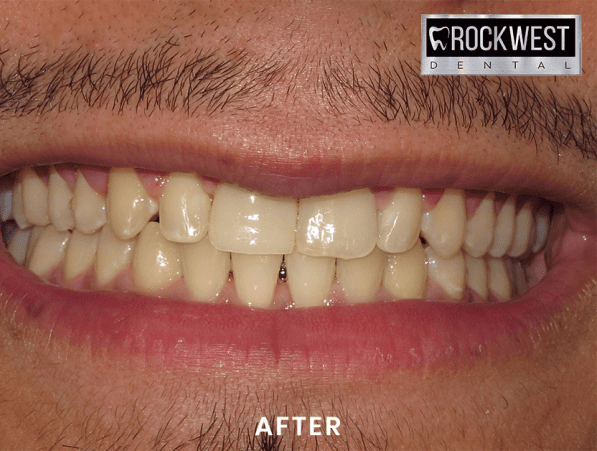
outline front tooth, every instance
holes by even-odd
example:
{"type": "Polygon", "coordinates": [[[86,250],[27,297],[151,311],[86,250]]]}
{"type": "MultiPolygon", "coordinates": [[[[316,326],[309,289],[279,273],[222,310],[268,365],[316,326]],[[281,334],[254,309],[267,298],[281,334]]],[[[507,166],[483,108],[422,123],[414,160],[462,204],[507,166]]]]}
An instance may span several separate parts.
{"type": "Polygon", "coordinates": [[[217,249],[228,252],[259,255],[279,255],[291,253],[295,245],[295,230],[297,211],[297,200],[284,198],[275,198],[259,194],[228,184],[220,183],[216,189],[211,210],[208,235],[212,243],[217,249]]]}
{"type": "Polygon", "coordinates": [[[342,287],[347,299],[348,303],[356,303],[371,302],[375,300],[374,296],[380,288],[381,282],[388,257],[387,254],[377,247],[375,247],[372,253],[367,256],[356,259],[338,259],[336,272],[338,281],[342,287]]]}
{"type": "Polygon", "coordinates": [[[217,250],[211,243],[208,237],[204,237],[202,240],[196,243],[190,243],[182,245],[182,260],[184,277],[187,287],[196,300],[210,300],[215,298],[222,290],[225,284],[228,280],[230,269],[230,253],[217,250]]]}
{"type": "Polygon", "coordinates": [[[28,266],[30,271],[39,276],[43,276],[60,265],[64,258],[65,251],[70,237],[70,232],[66,231],[57,231],[52,224],[45,227],[34,246],[28,266]]]}
{"type": "Polygon", "coordinates": [[[17,227],[13,232],[10,238],[10,241],[8,245],[8,251],[19,265],[23,265],[25,263],[27,251],[27,248],[31,233],[32,229],[30,228],[23,230],[17,227]]]}
{"type": "Polygon", "coordinates": [[[467,223],[464,244],[464,248],[467,253],[473,257],[479,257],[485,254],[491,245],[493,240],[494,235],[495,219],[496,221],[494,202],[494,193],[490,191],[481,202],[472,217],[467,223]]]}
{"type": "Polygon", "coordinates": [[[455,300],[460,300],[463,298],[465,286],[465,278],[466,270],[464,258],[460,251],[451,257],[446,259],[443,258],[430,246],[425,249],[427,257],[429,278],[438,283],[449,297],[455,300]]]}
{"type": "Polygon", "coordinates": [[[114,233],[108,224],[103,227],[101,231],[97,250],[95,266],[95,278],[97,286],[101,288],[107,285],[119,274],[125,269],[129,267],[133,259],[134,251],[136,244],[136,238],[125,240],[119,239],[114,233]]]}
{"type": "Polygon", "coordinates": [[[80,170],[77,170],[77,175],[72,204],[75,222],[75,227],[80,231],[84,233],[91,234],[95,232],[107,222],[106,216],[105,199],[91,187],[80,170]]]}
{"type": "Polygon", "coordinates": [[[498,258],[503,256],[510,247],[514,233],[514,226],[516,202],[516,195],[510,195],[502,207],[496,219],[494,240],[489,252],[492,257],[498,258]]]}
{"type": "Polygon", "coordinates": [[[249,306],[256,307],[265,308],[270,305],[277,282],[283,255],[255,255],[236,253],[232,253],[231,258],[232,268],[236,290],[241,301],[249,306]]]}
{"type": "Polygon", "coordinates": [[[64,269],[64,275],[65,281],[70,281],[88,271],[94,262],[96,254],[98,243],[100,236],[100,231],[90,235],[81,232],[76,229],[72,232],[65,254],[64,269]]]}
{"type": "Polygon", "coordinates": [[[169,241],[162,235],[156,222],[150,222],[144,228],[139,235],[134,254],[133,262],[134,274],[134,279],[136,286],[143,290],[149,291],[162,289],[167,287],[180,278],[182,274],[182,265],[180,260],[179,249],[178,245],[169,241]]]}
{"type": "Polygon", "coordinates": [[[26,168],[21,171],[20,175],[22,182],[22,191],[24,211],[27,220],[32,224],[40,226],[44,226],[50,223],[48,212],[48,188],[46,185],[32,168],[26,168]]]}
{"type": "Polygon", "coordinates": [[[111,168],[108,181],[108,196],[107,200],[108,212],[108,219],[113,231],[122,240],[133,238],[142,231],[145,226],[158,212],[158,205],[156,201],[150,197],[140,181],[135,170],[131,168],[111,168]]]}
{"type": "Polygon", "coordinates": [[[515,220],[513,240],[507,254],[512,257],[519,257],[527,251],[531,243],[532,233],[534,226],[533,204],[530,201],[525,203],[516,216],[515,220]]]}
{"type": "Polygon", "coordinates": [[[532,252],[535,253],[539,252],[543,247],[547,241],[549,233],[550,223],[550,218],[551,206],[548,204],[544,204],[539,208],[535,214],[535,218],[536,230],[534,243],[532,247],[532,252]]]}
{"type": "Polygon", "coordinates": [[[159,210],[159,220],[161,232],[168,240],[183,243],[192,243],[200,241],[207,233],[211,203],[210,199],[201,186],[199,178],[195,174],[173,173],[169,177],[161,198],[159,210]]]}
{"type": "Polygon", "coordinates": [[[469,288],[481,296],[483,300],[487,300],[488,296],[487,268],[485,260],[482,258],[471,257],[469,254],[465,254],[466,272],[466,283],[469,288]]]}
{"type": "Polygon", "coordinates": [[[411,248],[419,238],[421,220],[422,198],[420,189],[398,188],[394,190],[390,204],[382,210],[378,212],[378,235],[377,246],[382,250],[389,253],[399,253],[404,252],[411,248]]]}
{"type": "Polygon", "coordinates": [[[48,198],[48,207],[50,220],[57,230],[62,231],[73,229],[75,224],[73,212],[71,206],[73,195],[70,188],[67,183],[60,175],[53,166],[50,168],[48,188],[49,193],[48,198]]]}
{"type": "Polygon", "coordinates": [[[425,252],[419,239],[412,248],[405,252],[401,253],[390,254],[385,267],[383,279],[383,284],[397,300],[402,299],[422,299],[425,291],[428,270],[427,269],[425,252]]]}
{"type": "Polygon", "coordinates": [[[13,183],[10,181],[5,179],[3,182],[0,182],[0,221],[5,222],[14,218],[13,213],[12,205],[13,191],[13,183]]]}
{"type": "Polygon", "coordinates": [[[421,225],[421,231],[422,235],[439,256],[445,259],[450,258],[458,252],[463,245],[466,217],[466,211],[464,191],[453,189],[446,189],[443,194],[440,200],[431,211],[425,213],[422,218],[421,225]]]}
{"type": "Polygon", "coordinates": [[[512,285],[504,258],[489,258],[487,262],[488,264],[489,290],[493,294],[504,300],[510,300],[512,292],[512,285]]]}
{"type": "Polygon", "coordinates": [[[377,216],[374,196],[367,188],[333,195],[308,198],[299,200],[299,211],[297,227],[297,248],[303,254],[311,256],[327,256],[347,259],[363,257],[371,253],[377,241],[377,216]]]}
{"type": "Polygon", "coordinates": [[[24,207],[22,175],[22,170],[17,176],[14,187],[13,194],[12,203],[13,215],[16,223],[20,229],[25,229],[31,226],[31,224],[26,217],[24,207]]]}
{"type": "Polygon", "coordinates": [[[335,258],[331,257],[313,257],[302,254],[296,249],[290,254],[285,256],[288,285],[295,307],[323,306],[328,297],[330,288],[334,279],[335,269],[335,258]]]}

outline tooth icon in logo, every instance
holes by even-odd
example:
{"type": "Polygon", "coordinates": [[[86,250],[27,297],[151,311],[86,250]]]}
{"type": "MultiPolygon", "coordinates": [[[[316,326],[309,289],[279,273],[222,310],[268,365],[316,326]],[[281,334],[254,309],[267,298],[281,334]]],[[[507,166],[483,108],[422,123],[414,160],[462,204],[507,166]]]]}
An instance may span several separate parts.
{"type": "Polygon", "coordinates": [[[433,36],[434,32],[439,32],[443,30],[447,30],[447,38],[449,38],[449,27],[445,26],[440,28],[434,27],[430,27],[429,32],[429,36],[433,50],[437,50],[438,45],[441,46],[442,50],[446,50],[447,45],[448,44],[441,41],[443,40],[436,40],[433,36]]]}

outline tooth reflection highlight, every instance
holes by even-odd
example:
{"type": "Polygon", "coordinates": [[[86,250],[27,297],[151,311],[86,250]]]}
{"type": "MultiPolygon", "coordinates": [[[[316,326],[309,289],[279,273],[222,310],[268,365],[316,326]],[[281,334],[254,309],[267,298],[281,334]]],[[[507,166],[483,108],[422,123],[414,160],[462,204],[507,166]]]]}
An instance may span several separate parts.
{"type": "Polygon", "coordinates": [[[230,253],[217,250],[211,243],[208,237],[204,237],[202,240],[196,243],[190,243],[182,246],[182,260],[184,277],[186,284],[194,299],[202,301],[206,301],[214,299],[222,290],[225,284],[228,280],[230,269],[230,253]]]}
{"type": "Polygon", "coordinates": [[[295,307],[323,306],[328,297],[329,291],[333,281],[335,272],[335,258],[331,257],[312,257],[304,255],[295,249],[293,253],[285,256],[285,260],[287,272],[287,282],[295,307]]]}

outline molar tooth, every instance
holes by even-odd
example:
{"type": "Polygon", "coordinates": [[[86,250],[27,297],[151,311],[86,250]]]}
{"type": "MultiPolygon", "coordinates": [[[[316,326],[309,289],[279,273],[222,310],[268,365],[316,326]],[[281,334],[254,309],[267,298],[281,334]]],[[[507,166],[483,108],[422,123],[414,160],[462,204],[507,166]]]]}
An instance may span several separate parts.
{"type": "Polygon", "coordinates": [[[97,286],[101,288],[107,286],[116,276],[130,265],[132,261],[136,244],[136,238],[126,240],[122,240],[117,237],[112,230],[108,223],[102,228],[97,249],[95,267],[95,279],[97,286]]]}
{"type": "Polygon", "coordinates": [[[210,199],[201,186],[201,182],[195,174],[170,173],[161,198],[159,210],[160,231],[168,240],[183,243],[192,243],[200,241],[207,233],[211,203],[210,199]]]}
{"type": "Polygon", "coordinates": [[[378,235],[377,246],[382,250],[389,253],[397,253],[404,252],[411,248],[419,238],[421,219],[422,200],[420,189],[402,188],[398,188],[394,190],[390,204],[382,210],[378,212],[378,235]]]}
{"type": "Polygon", "coordinates": [[[89,234],[93,233],[103,226],[107,221],[106,216],[105,199],[91,187],[80,170],[77,170],[77,175],[74,194],[73,196],[72,205],[75,221],[75,226],[79,231],[89,234]]]}
{"type": "Polygon", "coordinates": [[[466,211],[464,190],[446,189],[443,194],[440,200],[431,211],[425,213],[422,218],[421,225],[421,231],[422,235],[439,256],[445,259],[450,258],[458,252],[463,245],[466,217],[466,211]]]}
{"type": "Polygon", "coordinates": [[[495,222],[496,218],[494,204],[494,193],[490,192],[484,198],[473,215],[467,223],[464,245],[465,251],[473,257],[480,257],[486,253],[493,242],[495,222]]]}
{"type": "Polygon", "coordinates": [[[24,168],[19,175],[22,181],[22,195],[24,212],[27,219],[32,225],[44,226],[50,223],[48,212],[48,188],[37,174],[33,168],[24,168]]]}
{"type": "Polygon", "coordinates": [[[488,266],[489,288],[491,293],[504,300],[510,300],[512,293],[512,285],[504,258],[495,258],[491,257],[487,260],[488,266]]]}
{"type": "Polygon", "coordinates": [[[145,291],[157,290],[165,288],[169,286],[181,277],[182,273],[182,265],[180,260],[179,249],[178,245],[169,241],[163,237],[156,222],[149,222],[143,229],[139,235],[135,250],[133,259],[134,279],[136,286],[145,291]]]}
{"type": "Polygon", "coordinates": [[[50,220],[57,230],[62,231],[73,229],[75,225],[74,215],[71,206],[73,195],[70,188],[65,180],[61,176],[53,166],[50,167],[48,189],[48,207],[50,220]]]}
{"type": "Polygon", "coordinates": [[[466,283],[469,288],[481,296],[487,302],[488,294],[487,267],[484,259],[470,256],[469,254],[465,254],[466,272],[466,283]]]}
{"type": "Polygon", "coordinates": [[[207,236],[200,241],[195,243],[189,243],[182,245],[182,259],[184,278],[187,286],[195,299],[204,301],[214,299],[221,291],[228,279],[230,270],[230,253],[217,250],[211,243],[207,236]]]}
{"type": "Polygon", "coordinates": [[[288,288],[292,296],[295,307],[323,306],[328,297],[330,288],[334,279],[336,258],[330,257],[312,257],[302,254],[296,249],[290,254],[285,256],[288,288]]]}
{"type": "Polygon", "coordinates": [[[249,306],[262,308],[266,308],[270,305],[277,282],[281,263],[284,255],[258,255],[235,253],[231,253],[231,259],[232,269],[237,293],[241,301],[249,306]]]}
{"type": "Polygon", "coordinates": [[[81,232],[75,229],[72,233],[66,249],[63,274],[64,274],[65,281],[69,281],[86,272],[92,265],[95,259],[98,243],[100,236],[100,231],[89,235],[81,232]]]}
{"type": "Polygon", "coordinates": [[[507,254],[512,257],[518,257],[524,254],[531,244],[532,233],[534,225],[533,205],[530,201],[525,203],[516,216],[514,224],[514,237],[507,254]]]}
{"type": "Polygon", "coordinates": [[[297,211],[297,201],[292,199],[275,198],[263,195],[221,182],[216,189],[211,210],[208,235],[212,243],[217,249],[228,252],[259,255],[279,255],[291,253],[295,245],[295,230],[297,211]]]}
{"type": "Polygon", "coordinates": [[[29,239],[31,234],[32,228],[29,228],[24,230],[16,228],[13,232],[10,238],[10,242],[8,244],[8,251],[19,265],[23,265],[25,263],[29,239]]]}
{"type": "Polygon", "coordinates": [[[4,180],[0,186],[0,221],[5,222],[14,218],[13,213],[12,203],[13,195],[13,183],[8,180],[4,180]]]}
{"type": "Polygon", "coordinates": [[[347,259],[363,257],[371,253],[377,241],[377,216],[374,195],[367,189],[360,189],[354,191],[331,195],[301,199],[299,203],[299,211],[297,227],[297,248],[303,254],[311,256],[327,256],[347,259]]]}
{"type": "Polygon", "coordinates": [[[514,233],[514,226],[516,202],[516,195],[510,195],[502,207],[496,218],[495,230],[495,234],[493,242],[489,252],[492,257],[498,258],[503,256],[510,247],[514,233]]]}
{"type": "Polygon", "coordinates": [[[158,212],[158,205],[156,201],[150,197],[140,181],[135,170],[131,168],[111,168],[108,181],[108,196],[107,200],[108,212],[108,219],[114,233],[122,240],[132,238],[141,232],[146,225],[158,212]]]}
{"type": "Polygon", "coordinates": [[[28,243],[25,260],[24,266],[29,267],[29,263],[31,259],[32,254],[38,239],[43,231],[44,231],[45,227],[39,226],[34,226],[31,230],[31,234],[28,243]]]}
{"type": "Polygon", "coordinates": [[[535,214],[535,218],[536,230],[534,242],[532,248],[532,253],[537,253],[543,248],[547,241],[549,234],[550,225],[550,221],[551,205],[545,204],[539,208],[535,214]]]}
{"type": "Polygon", "coordinates": [[[458,252],[450,258],[444,259],[430,246],[425,249],[427,257],[429,278],[439,284],[444,290],[449,297],[455,300],[460,300],[463,298],[465,286],[465,277],[466,271],[464,258],[461,251],[458,252]]]}
{"type": "Polygon", "coordinates": [[[514,284],[516,287],[516,292],[519,296],[527,292],[529,288],[526,278],[526,275],[523,267],[521,262],[517,260],[513,260],[512,263],[513,266],[512,271],[514,275],[514,284]]]}
{"type": "Polygon", "coordinates": [[[66,231],[57,231],[54,226],[51,224],[45,227],[34,246],[28,266],[30,271],[39,276],[43,276],[60,265],[64,258],[66,247],[70,237],[70,232],[66,231]]]}
{"type": "Polygon", "coordinates": [[[22,170],[17,176],[14,187],[13,194],[12,203],[13,215],[16,223],[20,229],[25,229],[31,226],[31,224],[26,217],[24,207],[23,191],[22,174],[22,170]]]}
{"type": "Polygon", "coordinates": [[[375,301],[374,297],[380,287],[385,268],[388,258],[387,254],[376,246],[372,252],[367,256],[356,259],[338,259],[336,272],[338,281],[342,287],[349,303],[361,303],[375,301]]]}
{"type": "Polygon", "coordinates": [[[423,298],[425,291],[428,269],[427,269],[425,252],[419,239],[412,248],[405,252],[401,253],[389,254],[385,268],[383,278],[383,284],[391,293],[397,299],[418,299],[423,298]]]}

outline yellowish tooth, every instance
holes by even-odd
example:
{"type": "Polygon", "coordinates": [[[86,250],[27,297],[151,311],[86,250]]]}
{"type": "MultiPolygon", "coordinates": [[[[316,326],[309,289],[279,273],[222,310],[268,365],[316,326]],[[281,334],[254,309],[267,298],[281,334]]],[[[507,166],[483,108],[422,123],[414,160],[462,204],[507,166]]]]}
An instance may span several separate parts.
{"type": "Polygon", "coordinates": [[[23,230],[16,228],[13,232],[10,238],[10,241],[8,245],[8,251],[10,254],[19,265],[23,265],[25,262],[28,244],[31,234],[32,228],[30,228],[23,230]]]}
{"type": "Polygon", "coordinates": [[[292,296],[295,307],[323,306],[328,298],[330,288],[334,279],[336,258],[330,257],[312,257],[304,255],[295,249],[291,254],[285,256],[288,288],[292,296]]]}
{"type": "Polygon", "coordinates": [[[535,214],[535,221],[536,227],[534,243],[533,242],[532,251],[534,253],[538,253],[543,247],[547,241],[549,235],[550,223],[550,218],[551,206],[548,204],[544,204],[539,208],[535,214]]]}
{"type": "Polygon", "coordinates": [[[273,295],[277,282],[281,263],[284,255],[252,255],[248,254],[232,253],[231,258],[232,269],[234,277],[234,281],[237,293],[241,301],[248,306],[262,308],[267,308],[271,303],[273,295]]]}
{"type": "Polygon", "coordinates": [[[53,166],[50,167],[48,188],[49,192],[48,199],[48,207],[50,220],[57,230],[62,231],[73,229],[75,225],[74,215],[71,206],[73,195],[70,188],[67,183],[60,175],[53,166]]]}
{"type": "Polygon", "coordinates": [[[117,237],[112,230],[109,224],[106,224],[101,231],[96,255],[95,270],[95,280],[98,287],[101,288],[107,286],[117,275],[130,266],[132,262],[137,239],[136,237],[128,240],[122,240],[117,237]]]}
{"type": "Polygon", "coordinates": [[[461,251],[449,258],[444,259],[429,246],[425,250],[427,258],[429,278],[439,284],[450,298],[457,301],[462,299],[464,294],[466,269],[464,258],[461,251]]]}
{"type": "Polygon", "coordinates": [[[12,206],[13,192],[13,188],[14,184],[7,180],[2,181],[4,182],[0,182],[0,220],[3,222],[14,219],[12,206]]]}
{"type": "Polygon", "coordinates": [[[26,229],[32,225],[27,219],[25,214],[23,194],[23,183],[22,170],[17,176],[15,183],[13,192],[12,205],[14,219],[16,223],[20,229],[26,229]]]}
{"type": "Polygon", "coordinates": [[[519,296],[527,292],[529,288],[526,278],[526,275],[523,267],[521,262],[517,260],[512,260],[512,270],[514,277],[514,284],[516,288],[516,292],[519,296]]]}
{"type": "Polygon", "coordinates": [[[295,245],[295,231],[297,211],[297,202],[293,199],[271,197],[259,194],[228,184],[220,183],[216,189],[211,210],[208,235],[212,243],[217,249],[228,252],[258,255],[279,255],[291,253],[295,245]]]}
{"type": "Polygon", "coordinates": [[[114,233],[119,238],[124,240],[135,237],[158,212],[158,203],[150,197],[139,179],[135,170],[131,168],[112,168],[109,175],[107,204],[108,210],[108,220],[114,233]]]}
{"type": "Polygon", "coordinates": [[[518,257],[524,254],[531,244],[532,233],[534,229],[534,224],[533,205],[530,201],[525,203],[516,216],[514,224],[514,233],[513,240],[507,254],[512,257],[518,257]]]}
{"type": "Polygon", "coordinates": [[[424,297],[428,271],[426,263],[426,255],[420,241],[417,241],[413,247],[407,251],[402,253],[389,254],[387,262],[385,267],[383,279],[383,284],[397,300],[404,299],[420,299],[424,297]]]}
{"type": "Polygon", "coordinates": [[[373,251],[367,256],[356,259],[338,259],[336,265],[336,273],[338,281],[342,287],[348,303],[362,303],[376,301],[375,296],[380,287],[387,261],[388,261],[388,255],[376,246],[373,251]]]}
{"type": "Polygon", "coordinates": [[[64,267],[63,274],[66,281],[70,281],[83,274],[88,271],[95,261],[96,253],[100,235],[99,231],[89,235],[81,232],[76,229],[72,232],[65,254],[64,267]]]}
{"type": "Polygon", "coordinates": [[[195,174],[177,173],[170,173],[161,198],[159,210],[160,231],[168,240],[183,243],[194,243],[200,241],[207,233],[211,204],[211,200],[202,188],[200,180],[195,174]]]}
{"type": "Polygon", "coordinates": [[[28,266],[30,271],[39,276],[43,276],[59,266],[63,261],[65,252],[70,236],[70,232],[66,231],[57,231],[52,224],[45,227],[34,246],[28,266]]]}
{"type": "Polygon", "coordinates": [[[491,293],[504,300],[510,300],[512,293],[512,285],[504,258],[492,258],[492,257],[487,260],[488,267],[489,289],[491,293]]]}
{"type": "Polygon", "coordinates": [[[459,251],[462,246],[464,239],[466,216],[465,196],[463,190],[451,189],[446,189],[443,194],[440,200],[432,210],[423,214],[421,224],[421,234],[440,257],[447,259],[453,256],[459,251]]]}
{"type": "Polygon", "coordinates": [[[133,261],[134,280],[137,287],[144,291],[160,290],[169,286],[180,278],[183,272],[179,252],[179,246],[163,237],[156,222],[149,222],[144,228],[139,235],[134,254],[133,261]]]}
{"type": "Polygon", "coordinates": [[[473,257],[481,257],[487,252],[493,241],[496,217],[495,213],[494,200],[495,194],[491,191],[484,198],[473,215],[467,223],[465,236],[464,247],[465,251],[473,257]]]}
{"type": "Polygon", "coordinates": [[[107,221],[106,216],[105,199],[91,187],[80,170],[77,170],[77,175],[72,204],[75,222],[75,227],[80,231],[84,233],[91,234],[101,228],[107,221]]]}
{"type": "Polygon", "coordinates": [[[20,174],[22,185],[22,191],[24,212],[27,219],[32,225],[44,226],[50,223],[48,212],[48,187],[37,174],[33,168],[24,168],[20,174]]]}
{"type": "Polygon", "coordinates": [[[212,300],[218,296],[221,292],[229,277],[230,267],[230,253],[217,250],[211,243],[208,237],[204,237],[202,240],[196,243],[190,243],[182,245],[182,260],[184,277],[187,287],[195,299],[202,301],[212,300]]]}
{"type": "Polygon", "coordinates": [[[494,239],[489,251],[491,256],[497,258],[501,257],[504,255],[511,245],[514,233],[514,226],[516,202],[516,196],[511,194],[506,201],[498,214],[496,219],[494,239]]]}
{"type": "Polygon", "coordinates": [[[377,241],[377,215],[374,195],[367,189],[360,189],[354,191],[332,195],[300,199],[297,227],[297,249],[304,255],[320,257],[324,256],[348,259],[363,257],[371,253],[377,241]]]}
{"type": "Polygon", "coordinates": [[[488,298],[488,291],[487,268],[485,260],[482,258],[473,257],[468,254],[465,254],[466,272],[466,283],[469,288],[479,295],[486,301],[488,298]]]}
{"type": "Polygon", "coordinates": [[[391,202],[382,210],[378,211],[378,235],[377,246],[382,250],[389,253],[399,253],[404,252],[411,248],[419,239],[421,220],[422,204],[421,189],[397,188],[393,191],[391,202]]]}
{"type": "Polygon", "coordinates": [[[25,260],[24,266],[29,267],[29,263],[31,259],[32,254],[38,239],[42,232],[44,231],[45,227],[39,226],[34,226],[31,230],[31,234],[28,243],[25,260]]]}

